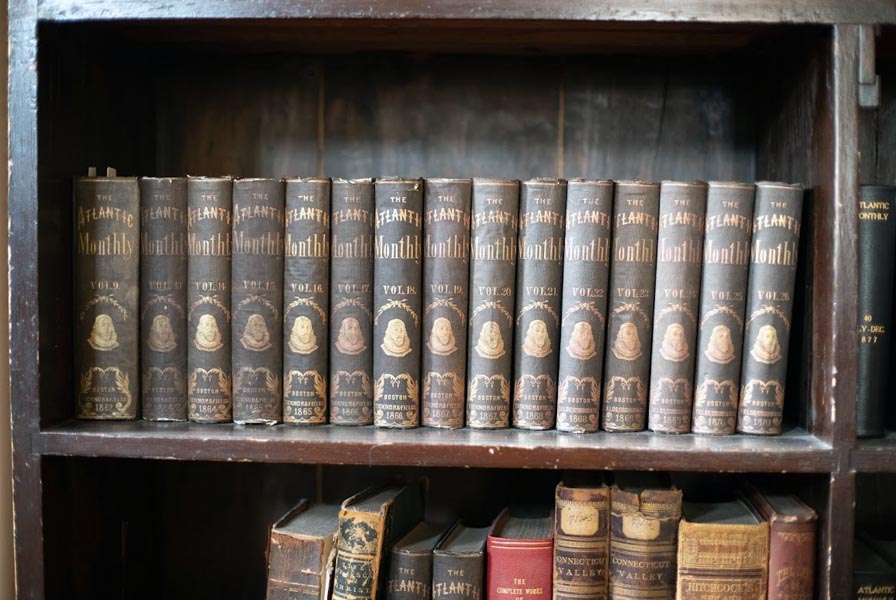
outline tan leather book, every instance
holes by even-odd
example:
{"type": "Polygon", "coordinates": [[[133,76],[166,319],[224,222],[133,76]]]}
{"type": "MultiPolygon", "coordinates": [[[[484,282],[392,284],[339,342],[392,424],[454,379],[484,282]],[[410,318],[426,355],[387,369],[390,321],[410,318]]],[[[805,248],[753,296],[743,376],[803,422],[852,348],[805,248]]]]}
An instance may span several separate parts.
{"type": "Polygon", "coordinates": [[[312,506],[307,499],[303,499],[272,526],[268,550],[268,573],[267,600],[324,600],[329,598],[336,548],[339,506],[323,504],[312,506]]]}
{"type": "Polygon", "coordinates": [[[679,526],[677,600],[706,600],[724,597],[728,600],[766,600],[769,548],[769,528],[763,518],[746,500],[737,499],[729,501],[704,503],[684,502],[682,508],[682,520],[679,526]]]}

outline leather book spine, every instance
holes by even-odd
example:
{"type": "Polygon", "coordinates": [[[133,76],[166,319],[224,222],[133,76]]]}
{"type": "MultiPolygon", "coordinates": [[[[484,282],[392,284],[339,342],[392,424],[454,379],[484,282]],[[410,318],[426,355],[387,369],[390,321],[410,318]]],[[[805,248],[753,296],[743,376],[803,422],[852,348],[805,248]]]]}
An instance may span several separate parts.
{"type": "Polygon", "coordinates": [[[490,535],[487,539],[487,600],[546,600],[552,597],[553,542],[552,538],[536,539],[516,539],[497,537],[490,535]]]}
{"type": "Polygon", "coordinates": [[[555,503],[553,593],[554,600],[607,600],[608,594],[609,524],[610,493],[608,487],[584,488],[571,488],[559,484],[556,489],[555,503]]]}
{"type": "Polygon", "coordinates": [[[228,422],[232,420],[231,322],[231,268],[232,180],[228,177],[209,178],[201,177],[189,177],[187,183],[188,211],[188,311],[187,315],[188,335],[187,354],[188,386],[188,415],[191,422],[228,422]]]}
{"type": "Polygon", "coordinates": [[[373,280],[374,188],[372,179],[338,180],[332,182],[330,290],[330,423],[338,425],[370,425],[373,421],[372,365],[373,357],[373,280]]]}
{"type": "Polygon", "coordinates": [[[678,532],[678,579],[676,600],[715,600],[719,597],[734,600],[764,600],[768,581],[768,524],[763,522],[755,525],[725,525],[717,523],[691,523],[683,519],[678,532]]]}
{"type": "Polygon", "coordinates": [[[859,218],[858,369],[856,432],[859,437],[883,436],[885,429],[886,406],[888,394],[888,369],[890,365],[891,341],[891,329],[893,325],[893,250],[896,245],[896,187],[864,185],[860,187],[859,218]]]}
{"type": "Polygon", "coordinates": [[[707,190],[706,184],[701,182],[688,183],[665,181],[661,185],[656,274],[653,334],[649,392],[649,428],[655,432],[672,433],[689,433],[691,426],[696,338],[697,334],[707,190]]]}
{"type": "Polygon", "coordinates": [[[461,428],[464,424],[464,405],[466,380],[467,330],[470,242],[470,214],[472,181],[468,179],[425,179],[424,199],[423,327],[424,345],[422,352],[422,422],[424,426],[444,428],[461,428]]]}
{"type": "Polygon", "coordinates": [[[330,180],[323,178],[288,179],[285,184],[285,228],[284,251],[283,312],[283,422],[296,425],[321,425],[327,422],[328,393],[327,389],[330,231],[330,180]]]}
{"type": "Polygon", "coordinates": [[[423,185],[420,179],[385,178],[375,182],[376,211],[374,249],[375,254],[374,279],[374,342],[376,346],[373,363],[374,385],[374,424],[379,427],[396,428],[413,428],[419,426],[421,349],[420,336],[422,265],[422,225],[423,185]]]}
{"type": "Polygon", "coordinates": [[[659,183],[620,182],[615,185],[614,208],[613,245],[608,307],[609,314],[606,339],[602,417],[603,428],[608,431],[639,431],[644,430],[647,412],[647,393],[650,372],[650,344],[652,337],[658,213],[659,203],[659,183]]]}
{"type": "Polygon", "coordinates": [[[696,355],[695,384],[692,431],[703,434],[734,434],[739,396],[747,283],[749,268],[755,186],[750,184],[719,182],[709,182],[708,189],[698,335],[694,351],[696,355]]]}
{"type": "Polygon", "coordinates": [[[377,595],[386,524],[386,513],[375,514],[344,507],[340,512],[332,600],[374,600],[377,595]]]}
{"type": "Polygon", "coordinates": [[[599,430],[608,283],[610,263],[613,183],[609,181],[569,180],[567,194],[565,244],[563,274],[559,370],[558,371],[557,429],[561,431],[582,433],[599,430]]]}
{"type": "MultiPolygon", "coordinates": [[[[267,600],[320,600],[327,597],[335,552],[336,535],[311,535],[279,530],[276,524],[272,530],[268,552],[268,567],[267,600]]],[[[289,514],[293,516],[302,512],[309,506],[306,499],[289,514]]]]}
{"type": "Polygon", "coordinates": [[[187,183],[185,178],[142,178],[140,182],[141,196],[141,251],[140,266],[142,405],[143,419],[157,421],[183,421],[187,419],[187,326],[186,321],[187,289],[187,183]]]}
{"type": "Polygon", "coordinates": [[[514,371],[513,426],[520,429],[541,430],[554,428],[556,416],[561,304],[567,184],[565,180],[547,179],[532,179],[521,184],[516,291],[517,295],[514,353],[514,371]]]}
{"type": "Polygon", "coordinates": [[[652,599],[675,599],[678,538],[678,531],[681,514],[682,493],[678,490],[644,490],[640,494],[626,491],[613,487],[610,492],[611,496],[609,570],[609,596],[617,600],[652,599]]]}
{"type": "Polygon", "coordinates": [[[232,284],[233,325],[231,334],[233,369],[233,414],[235,423],[274,425],[282,420],[283,319],[284,211],[284,185],[281,179],[235,179],[233,186],[232,284]]]}
{"type": "Polygon", "coordinates": [[[740,401],[738,412],[737,432],[772,435],[781,433],[796,268],[798,259],[799,236],[804,192],[801,186],[759,181],[756,192],[750,268],[748,287],[740,401]]]}
{"type": "Polygon", "coordinates": [[[516,257],[520,184],[515,180],[474,179],[472,199],[471,251],[469,294],[469,346],[467,370],[467,426],[474,429],[499,429],[509,427],[512,380],[512,350],[514,327],[516,257]]]}
{"type": "Polygon", "coordinates": [[[76,226],[75,321],[75,364],[78,381],[76,415],[80,419],[116,420],[133,419],[139,417],[139,328],[140,192],[137,178],[124,177],[83,177],[75,181],[76,226]]]}
{"type": "Polygon", "coordinates": [[[433,556],[432,600],[482,600],[483,596],[484,566],[484,553],[464,554],[440,553],[436,552],[433,556]]]}
{"type": "Polygon", "coordinates": [[[682,519],[679,531],[677,587],[676,600],[715,600],[721,597],[732,600],[765,600],[767,591],[769,532],[767,523],[747,525],[708,523],[692,523],[682,519]]]}
{"type": "Polygon", "coordinates": [[[432,552],[401,552],[393,550],[390,563],[390,574],[387,589],[387,600],[430,600],[432,591],[432,552]]]}

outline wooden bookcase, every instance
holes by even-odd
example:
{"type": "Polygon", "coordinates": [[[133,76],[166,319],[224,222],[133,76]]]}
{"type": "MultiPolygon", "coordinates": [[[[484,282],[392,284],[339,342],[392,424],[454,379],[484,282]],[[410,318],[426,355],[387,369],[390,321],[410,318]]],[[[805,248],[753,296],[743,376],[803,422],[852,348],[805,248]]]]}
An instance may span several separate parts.
{"type": "Polygon", "coordinates": [[[20,598],[189,597],[262,597],[267,525],[300,496],[337,498],[395,471],[429,475],[434,510],[490,511],[517,494],[548,495],[564,470],[669,470],[707,485],[725,485],[745,473],[787,483],[820,511],[818,598],[846,598],[851,582],[856,474],[896,473],[896,438],[855,442],[857,193],[860,177],[894,183],[895,34],[896,6],[891,0],[867,0],[859,5],[831,0],[711,2],[588,0],[573,2],[458,0],[309,1],[23,0],[11,3],[9,88],[11,377],[17,581],[20,598]],[[804,216],[800,271],[789,369],[786,434],[776,437],[617,434],[569,435],[550,432],[262,427],[80,422],[72,420],[72,177],[90,165],[115,165],[121,174],[160,175],[196,174],[373,176],[377,175],[782,180],[803,182],[812,192],[804,216]],[[859,97],[874,69],[884,77],[879,110],[859,110],[859,97]]]}

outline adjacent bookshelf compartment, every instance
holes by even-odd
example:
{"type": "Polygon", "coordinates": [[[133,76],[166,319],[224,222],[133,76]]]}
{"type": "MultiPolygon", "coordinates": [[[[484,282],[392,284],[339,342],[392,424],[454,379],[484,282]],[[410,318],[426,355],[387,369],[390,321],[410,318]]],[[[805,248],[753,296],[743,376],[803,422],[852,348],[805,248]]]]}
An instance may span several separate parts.
{"type": "MultiPolygon", "coordinates": [[[[123,175],[228,174],[247,176],[326,175],[350,177],[375,175],[528,177],[537,176],[739,180],[772,179],[802,182],[815,193],[806,206],[787,389],[785,437],[764,439],[706,440],[643,435],[626,441],[601,435],[570,442],[558,435],[547,445],[594,445],[608,452],[593,465],[600,468],[621,464],[626,447],[656,449],[670,456],[705,447],[706,469],[713,449],[752,461],[739,469],[818,470],[829,461],[833,426],[828,414],[830,392],[820,376],[831,358],[823,351],[810,363],[813,336],[831,325],[812,317],[817,306],[830,311],[831,263],[814,248],[828,239],[833,226],[829,156],[818,143],[833,125],[827,85],[832,59],[832,31],[820,27],[670,26],[582,23],[530,24],[392,23],[280,21],[245,24],[217,21],[186,24],[162,22],[44,23],[39,29],[39,131],[40,393],[41,447],[60,455],[89,453],[81,442],[103,434],[103,428],[65,422],[72,417],[71,320],[71,177],[92,165],[115,165],[123,175]]],[[[269,441],[282,461],[305,435],[272,430],[243,431],[127,424],[116,426],[100,454],[132,455],[144,440],[183,458],[191,441],[218,436],[269,441]]],[[[498,446],[521,447],[530,443],[516,433],[497,433],[498,446]]],[[[351,434],[320,433],[323,445],[343,435],[380,440],[370,429],[351,434]]],[[[424,446],[438,453],[444,438],[423,432],[424,446]]],[[[438,457],[412,459],[436,464],[438,457]]]]}
{"type": "MultiPolygon", "coordinates": [[[[860,110],[859,149],[860,153],[859,184],[896,185],[896,26],[881,27],[880,35],[876,39],[876,59],[875,72],[879,77],[879,105],[860,110]]],[[[859,472],[896,472],[896,402],[892,402],[892,390],[888,396],[885,426],[887,431],[883,438],[856,439],[856,449],[852,453],[852,466],[859,472]]],[[[896,348],[891,348],[891,365],[896,366],[896,348]]],[[[892,376],[884,387],[892,388],[892,376]]]]}

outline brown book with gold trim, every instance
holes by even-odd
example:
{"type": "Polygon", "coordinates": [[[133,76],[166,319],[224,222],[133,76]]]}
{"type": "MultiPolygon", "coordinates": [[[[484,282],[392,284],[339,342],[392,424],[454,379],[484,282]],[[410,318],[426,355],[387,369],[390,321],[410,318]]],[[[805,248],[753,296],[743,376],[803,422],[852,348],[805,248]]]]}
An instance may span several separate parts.
{"type": "Polygon", "coordinates": [[[469,290],[469,346],[467,372],[467,397],[466,401],[467,425],[475,429],[499,429],[509,427],[512,380],[512,363],[515,299],[515,277],[517,249],[517,231],[520,185],[517,180],[473,179],[470,279],[469,290]]]}
{"type": "Polygon", "coordinates": [[[94,168],[89,176],[75,180],[76,239],[75,268],[75,373],[77,378],[76,413],[77,418],[109,420],[134,419],[139,416],[139,307],[138,303],[140,248],[140,192],[137,177],[117,177],[114,169],[108,169],[106,177],[96,177],[94,168]]]}
{"type": "Polygon", "coordinates": [[[330,423],[336,425],[370,425],[373,421],[372,363],[373,359],[373,290],[374,185],[372,179],[337,179],[332,181],[331,202],[331,226],[332,234],[330,272],[330,401],[330,423]]]}
{"type": "Polygon", "coordinates": [[[189,374],[188,395],[188,416],[192,422],[228,422],[232,420],[231,343],[231,267],[232,181],[231,177],[189,177],[187,183],[188,209],[188,333],[187,366],[189,374]]]}
{"type": "Polygon", "coordinates": [[[464,406],[466,379],[468,286],[469,282],[471,179],[425,179],[424,204],[423,325],[422,372],[422,425],[430,427],[459,428],[464,426],[464,406]]]}
{"type": "Polygon", "coordinates": [[[610,490],[606,485],[586,487],[559,483],[555,491],[553,600],[604,600],[608,597],[609,557],[610,490]]]}
{"type": "Polygon", "coordinates": [[[300,425],[321,425],[327,423],[328,310],[329,290],[330,220],[330,180],[323,178],[298,178],[285,180],[285,225],[283,307],[283,419],[285,423],[300,425]]]}
{"type": "Polygon", "coordinates": [[[182,421],[187,419],[187,332],[186,315],[187,293],[187,184],[186,178],[141,178],[141,243],[140,288],[142,345],[141,360],[142,382],[141,390],[143,419],[157,421],[182,421]]]}
{"type": "Polygon", "coordinates": [[[374,308],[374,424],[379,427],[398,428],[416,428],[420,423],[421,314],[422,292],[422,225],[423,185],[420,179],[385,178],[375,181],[376,217],[375,221],[374,308]]]}
{"type": "Polygon", "coordinates": [[[613,250],[609,290],[608,319],[604,368],[604,393],[602,411],[603,428],[608,431],[639,431],[644,429],[647,410],[654,300],[658,210],[660,185],[655,183],[618,181],[615,187],[614,203],[613,250]]]}
{"type": "Polygon", "coordinates": [[[283,310],[284,190],[283,181],[275,179],[237,179],[233,185],[233,212],[231,298],[233,314],[232,342],[233,394],[233,415],[235,423],[274,425],[282,420],[283,310]]]}
{"type": "Polygon", "coordinates": [[[799,239],[804,191],[800,185],[758,181],[755,202],[751,258],[747,299],[740,400],[738,411],[737,432],[772,435],[781,433],[785,398],[785,389],[796,271],[798,260],[799,239]]]}
{"type": "Polygon", "coordinates": [[[555,425],[559,360],[560,322],[567,184],[566,180],[548,179],[534,179],[523,182],[521,187],[516,288],[517,300],[513,365],[516,382],[514,388],[512,422],[515,428],[538,430],[552,429],[555,425]]]}
{"type": "Polygon", "coordinates": [[[649,428],[655,432],[672,433],[688,433],[691,428],[696,337],[697,333],[707,187],[705,183],[665,181],[661,183],[659,216],[652,353],[650,371],[649,402],[649,428]]]}
{"type": "Polygon", "coordinates": [[[676,600],[714,600],[721,597],[732,600],[762,600],[766,599],[769,555],[769,527],[760,514],[745,500],[738,499],[729,501],[704,503],[684,502],[682,506],[682,519],[679,529],[676,600]]]}

